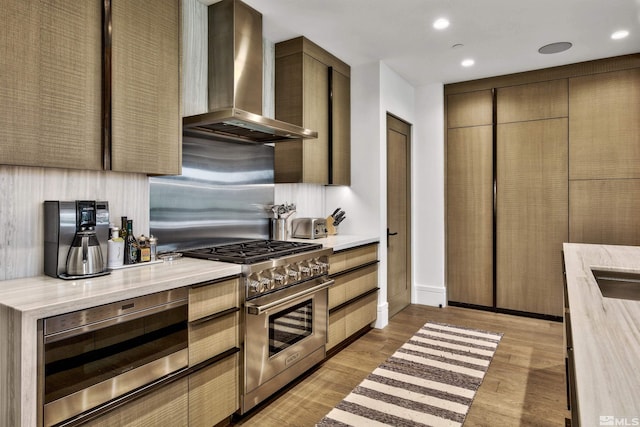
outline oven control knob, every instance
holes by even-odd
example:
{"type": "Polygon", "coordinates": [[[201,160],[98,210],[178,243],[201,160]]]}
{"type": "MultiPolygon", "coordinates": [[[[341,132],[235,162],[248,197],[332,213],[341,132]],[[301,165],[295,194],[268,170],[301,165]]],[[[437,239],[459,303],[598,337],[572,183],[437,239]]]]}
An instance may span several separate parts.
{"type": "Polygon", "coordinates": [[[273,283],[268,278],[264,278],[260,280],[259,290],[260,292],[264,292],[268,289],[272,289],[271,283],[273,283]]]}
{"type": "Polygon", "coordinates": [[[249,284],[250,290],[253,293],[259,293],[260,291],[260,284],[258,281],[252,280],[251,280],[249,284]]]}
{"type": "Polygon", "coordinates": [[[280,286],[284,285],[285,281],[285,276],[284,276],[280,274],[276,274],[275,276],[274,274],[274,281],[273,286],[272,288],[276,286],[280,286]]]}
{"type": "Polygon", "coordinates": [[[311,268],[305,266],[301,266],[300,269],[300,271],[303,277],[309,277],[312,275],[311,268]]]}
{"type": "Polygon", "coordinates": [[[299,280],[299,273],[297,272],[298,271],[292,270],[288,272],[288,276],[294,280],[299,280]]]}
{"type": "Polygon", "coordinates": [[[318,264],[310,264],[310,267],[313,275],[316,275],[321,273],[321,266],[318,264]]]}

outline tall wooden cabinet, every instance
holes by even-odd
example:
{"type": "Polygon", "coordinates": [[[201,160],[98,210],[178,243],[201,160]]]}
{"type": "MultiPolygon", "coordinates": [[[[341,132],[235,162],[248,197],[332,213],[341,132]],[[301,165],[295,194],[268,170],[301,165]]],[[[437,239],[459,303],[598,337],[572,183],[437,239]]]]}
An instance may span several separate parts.
{"type": "Polygon", "coordinates": [[[640,191],[640,54],[449,85],[445,87],[447,114],[447,231],[447,287],[449,302],[488,307],[509,312],[522,312],[558,317],[562,315],[562,242],[579,242],[621,244],[640,244],[640,199],[632,196],[640,191]]]}
{"type": "Polygon", "coordinates": [[[479,91],[449,96],[447,100],[448,109],[447,150],[447,275],[448,279],[447,284],[448,300],[490,307],[493,303],[493,163],[492,92],[488,90],[479,91]]]}
{"type": "Polygon", "coordinates": [[[111,107],[112,125],[103,119],[103,101],[108,100],[103,89],[103,2],[98,0],[56,2],[28,0],[5,0],[0,5],[0,139],[0,164],[98,170],[102,169],[153,174],[180,174],[181,154],[181,128],[179,86],[180,0],[149,1],[112,0],[112,74],[106,76],[106,84],[112,86],[113,96],[111,107]],[[112,132],[112,150],[104,150],[103,131],[112,132]]]}
{"type": "Polygon", "coordinates": [[[350,185],[350,70],[349,66],[304,37],[299,37],[294,39],[276,44],[275,63],[275,118],[314,130],[318,132],[318,139],[278,142],[275,146],[275,183],[296,183],[300,182],[324,184],[350,185]]]}

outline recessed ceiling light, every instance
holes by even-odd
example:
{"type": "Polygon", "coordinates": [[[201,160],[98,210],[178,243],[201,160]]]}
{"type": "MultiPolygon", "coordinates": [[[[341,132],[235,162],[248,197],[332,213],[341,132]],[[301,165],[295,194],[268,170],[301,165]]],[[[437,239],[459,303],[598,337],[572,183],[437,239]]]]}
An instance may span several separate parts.
{"type": "Polygon", "coordinates": [[[435,21],[434,20],[433,26],[434,28],[439,30],[446,29],[450,24],[449,20],[448,20],[445,18],[440,18],[435,21]]]}
{"type": "Polygon", "coordinates": [[[466,59],[461,62],[461,64],[462,66],[467,67],[473,66],[475,63],[476,62],[472,59],[466,59]]]}
{"type": "Polygon", "coordinates": [[[568,42],[556,42],[558,43],[553,43],[543,46],[537,51],[542,54],[552,54],[562,52],[567,50],[572,47],[572,43],[568,42]]]}
{"type": "Polygon", "coordinates": [[[625,30],[620,30],[613,33],[612,32],[611,38],[615,40],[617,40],[625,38],[629,35],[629,31],[625,30]]]}

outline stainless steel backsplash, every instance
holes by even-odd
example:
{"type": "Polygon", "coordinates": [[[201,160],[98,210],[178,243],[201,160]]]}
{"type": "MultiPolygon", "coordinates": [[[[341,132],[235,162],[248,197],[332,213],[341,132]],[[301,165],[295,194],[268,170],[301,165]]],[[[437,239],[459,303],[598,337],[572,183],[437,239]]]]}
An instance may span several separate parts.
{"type": "Polygon", "coordinates": [[[186,131],[183,137],[183,159],[182,176],[150,177],[150,231],[158,240],[158,252],[177,251],[202,247],[244,239],[266,239],[269,235],[269,212],[267,206],[273,204],[274,199],[273,146],[233,143],[207,139],[186,131]]]}

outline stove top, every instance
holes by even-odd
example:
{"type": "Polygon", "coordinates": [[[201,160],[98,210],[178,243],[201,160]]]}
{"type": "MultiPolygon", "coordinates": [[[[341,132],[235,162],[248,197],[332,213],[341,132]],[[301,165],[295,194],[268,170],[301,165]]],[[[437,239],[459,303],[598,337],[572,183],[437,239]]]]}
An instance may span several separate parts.
{"type": "Polygon", "coordinates": [[[250,264],[290,255],[323,248],[322,244],[272,240],[252,240],[242,242],[222,245],[199,249],[191,250],[183,252],[183,256],[240,264],[250,264]]]}

